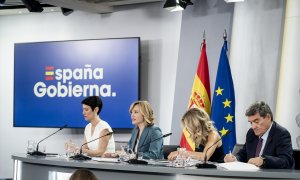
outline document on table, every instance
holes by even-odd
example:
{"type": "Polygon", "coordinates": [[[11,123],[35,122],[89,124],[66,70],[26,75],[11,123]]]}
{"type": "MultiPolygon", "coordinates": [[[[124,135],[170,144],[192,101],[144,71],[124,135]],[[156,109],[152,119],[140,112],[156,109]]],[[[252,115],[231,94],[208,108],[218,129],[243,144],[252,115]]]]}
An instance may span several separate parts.
{"type": "Polygon", "coordinates": [[[165,166],[169,164],[169,161],[165,160],[145,160],[147,161],[149,165],[159,165],[157,166],[161,165],[159,166],[165,166]]]}
{"type": "Polygon", "coordinates": [[[228,170],[237,171],[258,171],[260,168],[252,164],[240,162],[230,162],[228,163],[221,163],[216,165],[219,167],[221,167],[228,170]]]}
{"type": "Polygon", "coordinates": [[[114,162],[115,163],[120,162],[118,158],[107,158],[97,157],[93,157],[92,160],[102,162],[114,162]]]}

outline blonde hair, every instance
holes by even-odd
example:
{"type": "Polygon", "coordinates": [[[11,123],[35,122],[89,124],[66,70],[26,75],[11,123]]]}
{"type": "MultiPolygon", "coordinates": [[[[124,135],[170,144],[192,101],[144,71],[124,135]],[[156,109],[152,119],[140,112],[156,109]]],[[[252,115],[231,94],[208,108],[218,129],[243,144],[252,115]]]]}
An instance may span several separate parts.
{"type": "Polygon", "coordinates": [[[204,145],[206,144],[208,140],[208,136],[211,131],[216,130],[214,126],[213,127],[213,123],[210,119],[209,115],[202,109],[195,108],[191,108],[184,114],[181,120],[182,125],[187,128],[192,140],[196,143],[196,146],[199,146],[200,144],[204,145]]]}
{"type": "Polygon", "coordinates": [[[153,125],[154,124],[153,109],[151,107],[150,103],[147,101],[137,101],[132,103],[129,110],[130,114],[132,113],[133,108],[137,105],[141,106],[140,107],[140,111],[143,116],[144,120],[147,124],[147,126],[153,125]]]}

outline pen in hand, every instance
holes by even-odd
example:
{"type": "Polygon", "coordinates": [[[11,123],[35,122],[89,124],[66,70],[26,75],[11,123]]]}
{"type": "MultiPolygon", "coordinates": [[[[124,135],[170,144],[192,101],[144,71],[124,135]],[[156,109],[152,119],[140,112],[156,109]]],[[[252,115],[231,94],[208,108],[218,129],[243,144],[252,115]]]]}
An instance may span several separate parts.
{"type": "Polygon", "coordinates": [[[233,162],[234,161],[234,157],[231,152],[231,150],[229,150],[229,153],[227,155],[227,162],[233,162]]]}

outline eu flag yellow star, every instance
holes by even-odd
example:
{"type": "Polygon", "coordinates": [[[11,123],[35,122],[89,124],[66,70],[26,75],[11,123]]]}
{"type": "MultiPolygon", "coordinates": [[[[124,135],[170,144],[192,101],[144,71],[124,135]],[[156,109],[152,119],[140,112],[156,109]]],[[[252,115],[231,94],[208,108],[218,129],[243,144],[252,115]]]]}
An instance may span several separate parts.
{"type": "Polygon", "coordinates": [[[219,85],[218,88],[215,92],[217,93],[216,96],[221,95],[222,95],[222,91],[225,89],[221,89],[219,85]]]}
{"type": "Polygon", "coordinates": [[[225,117],[223,117],[227,120],[227,124],[229,122],[233,122],[233,117],[235,116],[231,116],[228,112],[228,115],[225,117]]]}
{"type": "Polygon", "coordinates": [[[221,136],[227,135],[225,134],[228,132],[228,128],[227,130],[223,127],[221,131],[219,131],[221,134],[221,136]]]}
{"type": "Polygon", "coordinates": [[[223,102],[224,106],[224,108],[229,107],[230,107],[230,103],[233,101],[230,101],[226,98],[225,102],[223,102]]]}

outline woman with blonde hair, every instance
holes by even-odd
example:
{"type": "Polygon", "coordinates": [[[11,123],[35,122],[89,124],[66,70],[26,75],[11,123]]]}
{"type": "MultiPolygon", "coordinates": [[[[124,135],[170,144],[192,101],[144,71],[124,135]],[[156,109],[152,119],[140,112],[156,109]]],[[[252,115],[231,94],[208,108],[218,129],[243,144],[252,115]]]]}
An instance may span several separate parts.
{"type": "Polygon", "coordinates": [[[154,124],[153,110],[152,109],[148,101],[137,101],[133,103],[132,103],[130,107],[129,111],[131,115],[132,123],[135,127],[132,132],[132,134],[130,140],[128,144],[131,149],[135,152],[138,153],[142,152],[143,154],[143,158],[146,159],[159,159],[163,157],[162,148],[163,150],[163,139],[161,139],[155,140],[158,138],[162,137],[162,133],[160,128],[155,125],[154,124]]]}
{"type": "MultiPolygon", "coordinates": [[[[213,125],[213,123],[210,119],[209,115],[202,109],[195,108],[191,108],[184,114],[181,120],[182,125],[187,131],[195,144],[195,151],[188,151],[188,155],[192,158],[204,161],[206,152],[206,160],[216,162],[220,162],[224,158],[224,154],[223,150],[222,141],[217,141],[221,138],[217,131],[213,125]]],[[[168,156],[168,160],[174,160],[179,152],[175,151],[168,156]]]]}

